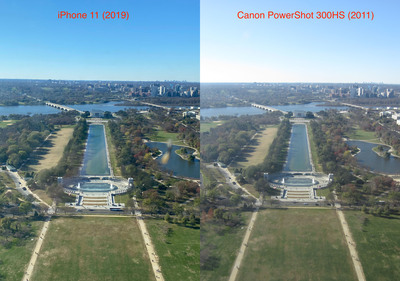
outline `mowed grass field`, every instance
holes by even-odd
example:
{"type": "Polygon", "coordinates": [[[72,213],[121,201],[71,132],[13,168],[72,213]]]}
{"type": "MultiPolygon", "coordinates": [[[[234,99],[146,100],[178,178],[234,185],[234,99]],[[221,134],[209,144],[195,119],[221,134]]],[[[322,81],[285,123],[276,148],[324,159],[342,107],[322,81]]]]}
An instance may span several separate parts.
{"type": "Polygon", "coordinates": [[[147,136],[151,141],[160,142],[168,142],[170,139],[172,142],[172,144],[179,145],[184,145],[184,143],[180,140],[177,138],[178,134],[179,133],[172,133],[164,131],[160,129],[157,129],[155,135],[147,135],[147,136]]]}
{"type": "Polygon", "coordinates": [[[6,249],[2,246],[0,246],[0,261],[1,259],[0,268],[0,280],[15,281],[21,281],[24,274],[24,271],[28,264],[33,250],[35,246],[37,241],[37,237],[43,225],[43,221],[33,221],[32,224],[35,234],[35,238],[30,238],[21,245],[13,245],[10,249],[6,249]]]}
{"type": "Polygon", "coordinates": [[[367,280],[381,281],[386,280],[399,280],[400,272],[400,216],[393,216],[390,218],[377,217],[357,211],[346,211],[345,215],[357,247],[358,254],[367,280]]]}
{"type": "Polygon", "coordinates": [[[356,280],[351,259],[338,218],[334,210],[311,209],[270,209],[260,211],[250,237],[247,249],[239,271],[238,280],[327,280],[356,280]]]}
{"type": "Polygon", "coordinates": [[[4,128],[17,122],[19,120],[2,120],[4,121],[0,121],[0,128],[4,128]]]}
{"type": "Polygon", "coordinates": [[[235,167],[244,167],[244,168],[262,163],[265,158],[268,154],[269,148],[276,136],[278,130],[277,126],[271,126],[256,135],[252,141],[246,148],[242,150],[235,163],[230,166],[235,167]]]}
{"type": "Polygon", "coordinates": [[[141,233],[135,220],[130,217],[115,218],[97,217],[59,217],[52,219],[37,262],[34,271],[32,280],[40,281],[49,280],[78,280],[82,281],[109,280],[155,280],[141,233]]]}
{"type": "MultiPolygon", "coordinates": [[[[246,231],[246,226],[249,222],[251,216],[251,212],[242,212],[243,221],[244,225],[242,226],[232,228],[225,226],[218,225],[214,223],[202,223],[201,228],[201,247],[202,251],[207,251],[207,254],[212,257],[213,268],[201,270],[201,276],[200,280],[205,281],[224,281],[228,280],[238,252],[246,231]]],[[[251,278],[246,280],[252,280],[251,278]]],[[[265,280],[264,278],[259,280],[265,280]]]]}
{"type": "Polygon", "coordinates": [[[350,139],[359,140],[369,141],[379,143],[381,143],[381,141],[376,137],[374,132],[366,131],[359,128],[352,128],[354,129],[351,133],[347,135],[350,139]]]}
{"type": "Polygon", "coordinates": [[[63,127],[51,136],[48,139],[42,147],[36,151],[29,164],[30,170],[37,172],[44,169],[48,169],[56,166],[58,162],[61,158],[63,154],[65,146],[67,145],[72,136],[74,128],[70,127],[63,127]]]}
{"type": "MultiPolygon", "coordinates": [[[[179,280],[192,281],[199,280],[200,272],[200,267],[199,263],[200,257],[200,230],[168,223],[162,220],[150,219],[152,220],[146,220],[146,225],[158,256],[163,275],[166,281],[174,281],[179,280]]],[[[137,280],[133,278],[130,280],[137,280]]]]}
{"type": "Polygon", "coordinates": [[[208,132],[212,129],[210,128],[214,128],[223,124],[225,121],[220,120],[218,121],[214,121],[204,122],[204,121],[200,123],[200,131],[201,133],[206,132],[208,132]]]}

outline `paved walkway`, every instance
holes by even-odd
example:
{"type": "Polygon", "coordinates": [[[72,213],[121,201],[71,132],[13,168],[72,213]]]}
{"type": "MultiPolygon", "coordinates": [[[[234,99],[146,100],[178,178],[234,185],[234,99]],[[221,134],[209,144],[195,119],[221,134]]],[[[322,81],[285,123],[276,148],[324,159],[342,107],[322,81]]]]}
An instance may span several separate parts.
{"type": "MultiPolygon", "coordinates": [[[[352,237],[352,235],[342,210],[341,209],[341,205],[338,203],[335,204],[337,214],[341,224],[346,239],[346,243],[349,249],[353,263],[355,270],[357,275],[358,281],[366,281],[361,262],[360,262],[356,248],[356,245],[352,237]]],[[[337,197],[335,193],[335,200],[337,200],[337,197]]]]}
{"type": "Polygon", "coordinates": [[[51,219],[51,217],[48,217],[45,222],[43,226],[40,234],[35,247],[32,254],[28,267],[22,279],[22,281],[26,281],[30,280],[31,277],[38,257],[40,252],[41,247],[48,229],[51,219]]]}
{"type": "Polygon", "coordinates": [[[154,274],[157,280],[165,281],[163,280],[165,280],[162,274],[157,255],[146,226],[143,219],[142,215],[140,211],[135,197],[134,196],[135,212],[136,218],[145,243],[146,248],[150,259],[154,274]]]}
{"type": "Polygon", "coordinates": [[[258,214],[258,207],[253,213],[249,224],[247,229],[238,254],[237,256],[233,267],[229,278],[229,281],[235,281],[237,277],[241,264],[245,251],[246,250],[249,238],[258,214]]]}

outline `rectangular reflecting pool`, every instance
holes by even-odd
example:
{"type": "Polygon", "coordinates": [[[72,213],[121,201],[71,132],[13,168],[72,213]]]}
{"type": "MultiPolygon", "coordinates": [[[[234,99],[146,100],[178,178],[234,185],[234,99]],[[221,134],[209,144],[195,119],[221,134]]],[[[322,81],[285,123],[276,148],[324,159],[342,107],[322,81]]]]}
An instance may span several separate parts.
{"type": "Polygon", "coordinates": [[[293,124],[292,131],[289,148],[287,157],[287,161],[284,167],[283,171],[312,171],[312,167],[311,163],[309,147],[308,142],[307,130],[305,124],[293,124]]]}
{"type": "Polygon", "coordinates": [[[104,131],[104,125],[93,124],[89,126],[89,131],[87,143],[86,150],[84,155],[83,166],[81,170],[81,175],[97,175],[101,176],[106,175],[110,175],[110,170],[107,157],[106,142],[104,131]]]}

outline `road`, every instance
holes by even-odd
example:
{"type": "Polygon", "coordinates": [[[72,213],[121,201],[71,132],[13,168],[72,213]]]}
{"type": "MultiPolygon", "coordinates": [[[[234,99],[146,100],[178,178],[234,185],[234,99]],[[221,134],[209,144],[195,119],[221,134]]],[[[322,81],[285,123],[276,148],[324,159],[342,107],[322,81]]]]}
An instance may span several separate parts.
{"type": "MultiPolygon", "coordinates": [[[[227,184],[234,189],[241,189],[247,194],[251,197],[257,200],[257,203],[260,204],[261,202],[259,199],[252,194],[245,188],[240,185],[237,181],[236,177],[226,168],[218,167],[218,168],[225,177],[226,181],[227,184]],[[235,181],[235,185],[234,183],[235,181]]],[[[214,166],[210,165],[209,167],[215,168],[214,166]]]]}
{"type": "MultiPolygon", "coordinates": [[[[335,203],[336,211],[342,227],[343,231],[345,235],[346,243],[349,249],[355,270],[357,275],[358,281],[366,281],[366,280],[362,266],[362,265],[359,259],[357,250],[356,249],[356,245],[352,237],[352,235],[344,215],[342,209],[341,211],[341,207],[340,203],[335,203]]],[[[337,201],[337,197],[336,193],[334,193],[335,199],[335,201],[337,201]]]]}
{"type": "Polygon", "coordinates": [[[133,197],[135,208],[135,213],[138,224],[144,240],[146,249],[148,253],[151,263],[153,269],[154,275],[158,281],[159,280],[163,281],[165,280],[162,274],[158,259],[158,255],[157,255],[146,226],[141,213],[139,210],[139,208],[135,197],[133,197]]]}
{"type": "Polygon", "coordinates": [[[229,281],[235,281],[237,277],[241,264],[250,236],[252,230],[258,214],[258,207],[253,213],[250,222],[248,226],[243,240],[240,249],[233,266],[229,279],[229,281]]]}
{"type": "Polygon", "coordinates": [[[49,208],[48,211],[49,214],[54,214],[54,208],[44,201],[37,195],[32,192],[27,185],[26,181],[16,172],[14,172],[6,171],[6,172],[11,178],[14,182],[17,190],[18,191],[23,195],[26,197],[26,196],[30,195],[34,197],[35,199],[49,208]],[[25,187],[25,189],[22,188],[25,187]]]}
{"type": "MultiPolygon", "coordinates": [[[[240,185],[237,181],[236,177],[227,169],[229,168],[225,168],[217,167],[222,173],[225,177],[227,185],[228,184],[235,189],[241,189],[252,198],[256,199],[256,203],[254,204],[258,207],[253,212],[250,222],[248,226],[240,248],[239,252],[237,256],[228,281],[235,281],[236,278],[241,265],[242,260],[249,240],[250,236],[252,230],[258,214],[259,208],[262,204],[262,195],[258,199],[245,188],[240,185]],[[235,182],[235,184],[232,183],[235,182]]],[[[214,166],[211,167],[215,168],[214,166]]]]}
{"type": "Polygon", "coordinates": [[[26,281],[30,280],[38,257],[40,253],[41,247],[50,224],[51,218],[52,217],[48,217],[45,222],[43,226],[40,234],[35,247],[32,254],[28,267],[22,279],[22,281],[26,281]]]}

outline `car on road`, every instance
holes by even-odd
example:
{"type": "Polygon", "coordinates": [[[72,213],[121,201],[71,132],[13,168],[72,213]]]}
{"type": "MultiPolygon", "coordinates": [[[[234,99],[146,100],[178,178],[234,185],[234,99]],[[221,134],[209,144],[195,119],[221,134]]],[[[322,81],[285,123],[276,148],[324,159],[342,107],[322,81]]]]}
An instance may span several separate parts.
{"type": "Polygon", "coordinates": [[[233,185],[236,185],[236,182],[233,182],[233,185]]]}
{"type": "Polygon", "coordinates": [[[22,187],[23,190],[27,190],[27,188],[26,187],[22,187]]]}

